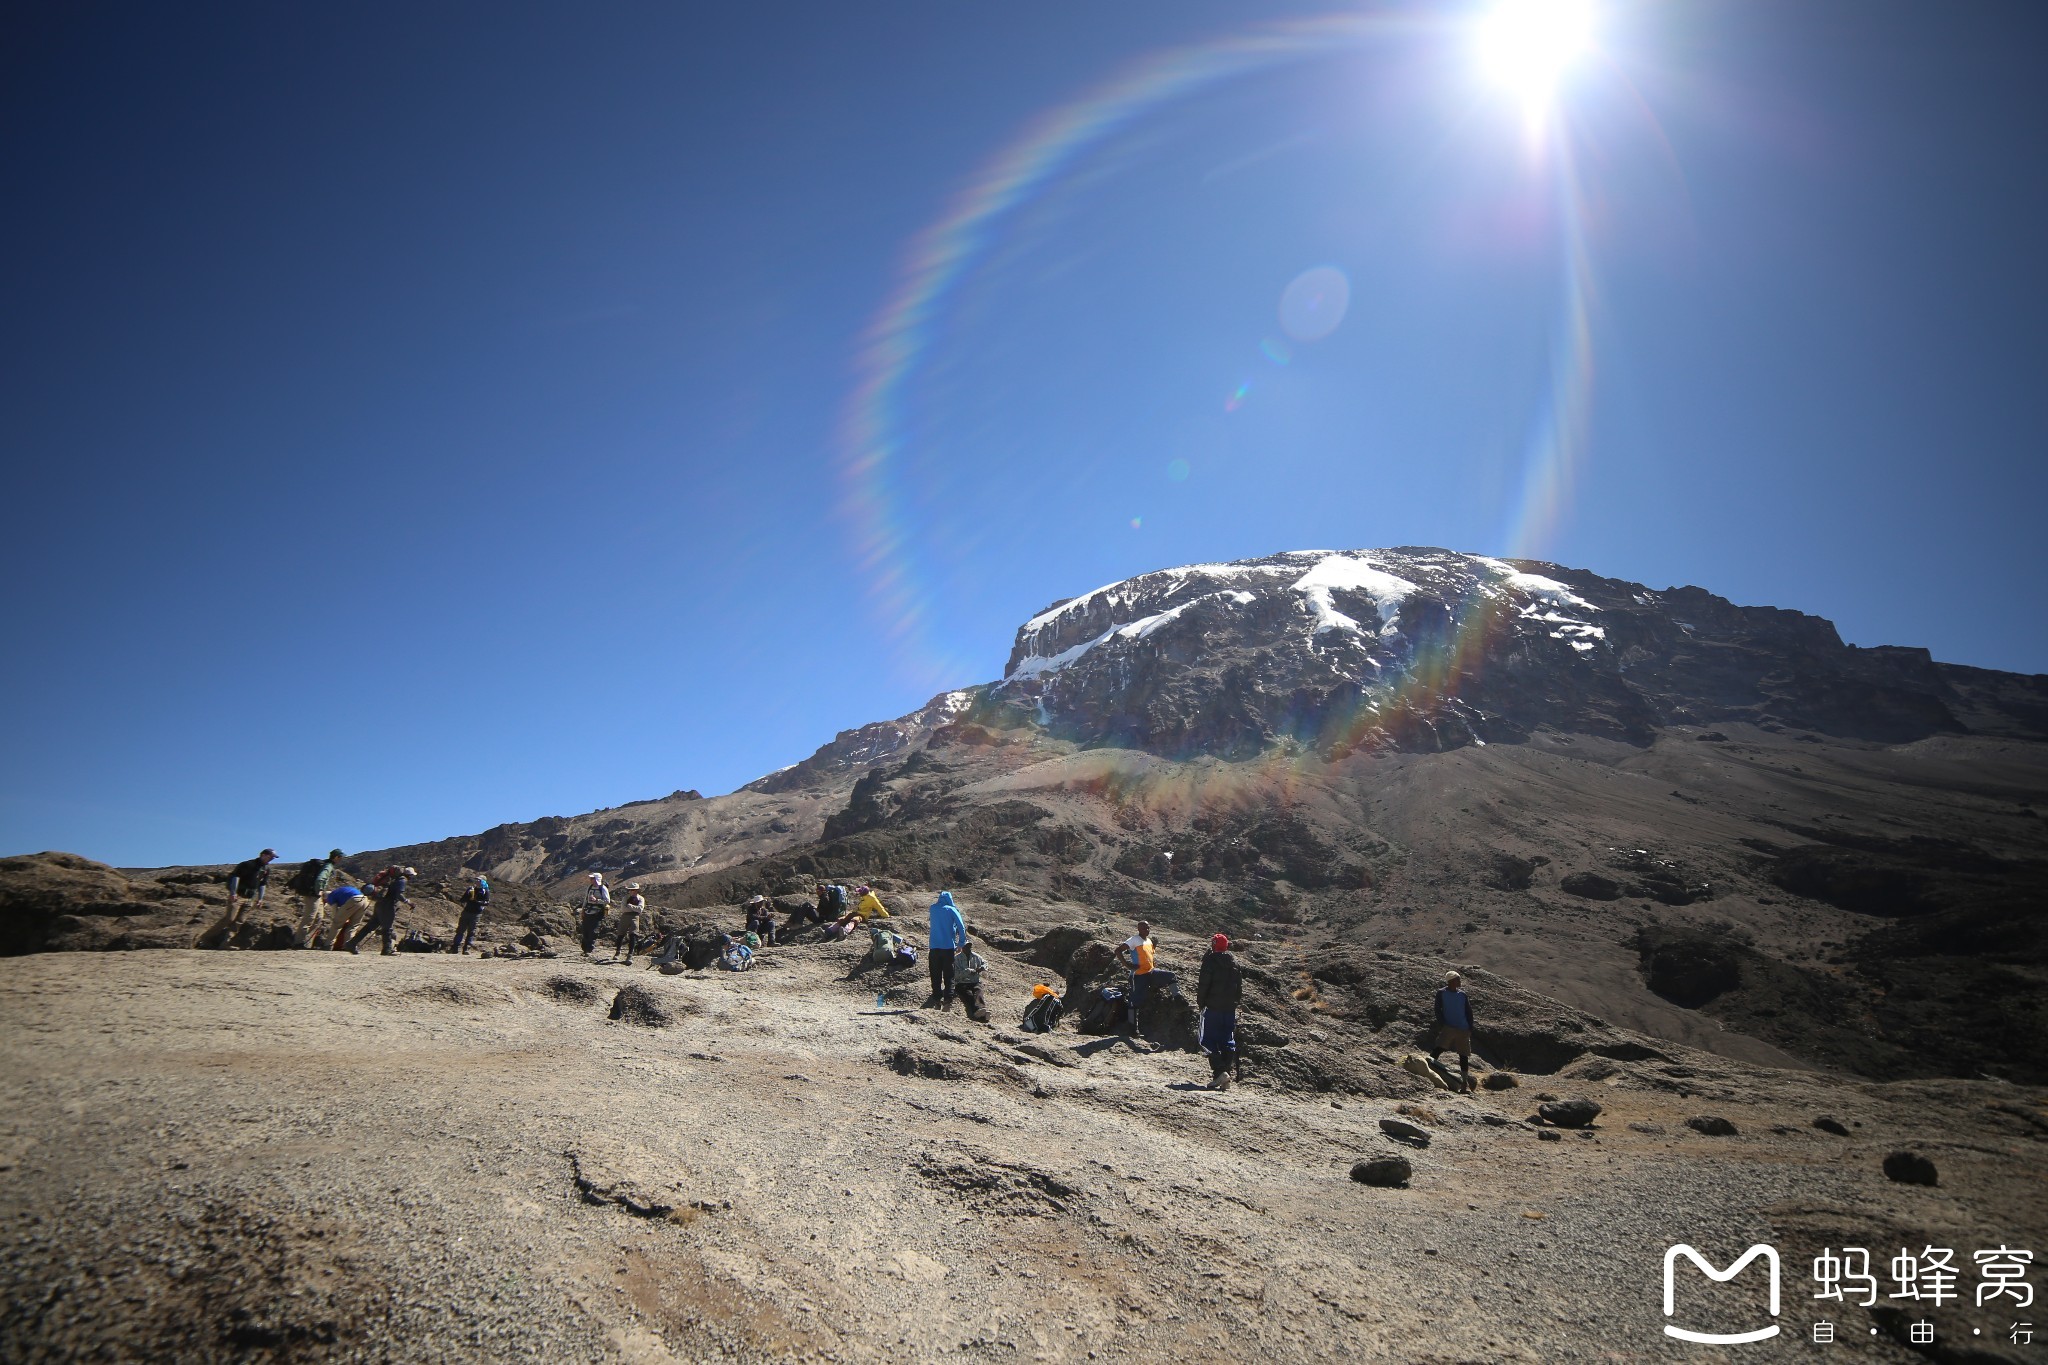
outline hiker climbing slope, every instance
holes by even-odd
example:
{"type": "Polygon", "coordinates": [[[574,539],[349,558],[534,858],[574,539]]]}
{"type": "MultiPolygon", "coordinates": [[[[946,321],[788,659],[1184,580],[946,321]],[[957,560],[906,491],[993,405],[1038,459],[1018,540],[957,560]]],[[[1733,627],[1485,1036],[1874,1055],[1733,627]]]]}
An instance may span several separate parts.
{"type": "Polygon", "coordinates": [[[491,891],[486,875],[478,875],[466,890],[461,904],[457,927],[449,950],[451,954],[465,954],[473,942],[481,914],[489,903],[491,891]]]}
{"type": "Polygon", "coordinates": [[[312,947],[327,919],[325,896],[339,870],[338,863],[343,855],[341,849],[333,849],[326,857],[309,860],[301,865],[287,884],[287,888],[301,899],[301,913],[294,932],[294,947],[312,947]]]}
{"type": "Polygon", "coordinates": [[[958,951],[969,946],[964,918],[949,891],[942,891],[929,911],[928,967],[932,991],[931,1003],[942,1010],[950,1009],[955,997],[955,956],[958,951]]]}
{"type": "Polygon", "coordinates": [[[405,894],[411,878],[417,875],[415,868],[405,867],[385,881],[379,892],[374,913],[348,941],[348,952],[358,954],[360,945],[373,931],[380,935],[382,945],[381,956],[395,955],[394,933],[396,913],[401,903],[410,909],[414,905],[405,894]]]}
{"type": "Polygon", "coordinates": [[[1464,990],[1461,975],[1454,970],[1445,977],[1445,985],[1436,992],[1434,1002],[1437,1028],[1431,1051],[1432,1060],[1440,1052],[1448,1050],[1456,1051],[1460,1057],[1462,1089],[1469,1092],[1472,1088],[1470,1063],[1474,1017],[1470,1001],[1464,990]]]}
{"type": "Polygon", "coordinates": [[[230,872],[226,880],[228,903],[223,915],[195,940],[194,947],[227,946],[249,907],[262,904],[269,877],[269,866],[278,856],[275,850],[266,848],[255,857],[237,864],[230,872]]]}

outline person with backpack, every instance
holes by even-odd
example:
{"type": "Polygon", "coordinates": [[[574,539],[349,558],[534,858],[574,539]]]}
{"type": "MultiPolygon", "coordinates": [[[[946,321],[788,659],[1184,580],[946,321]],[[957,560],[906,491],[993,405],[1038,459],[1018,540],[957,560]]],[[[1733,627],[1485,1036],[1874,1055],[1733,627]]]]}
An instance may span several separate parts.
{"type": "Polygon", "coordinates": [[[928,968],[932,991],[928,1005],[950,1011],[956,994],[955,959],[957,951],[969,947],[964,917],[957,906],[950,891],[942,891],[929,911],[928,968]]]}
{"type": "Polygon", "coordinates": [[[610,889],[604,884],[602,872],[589,873],[579,929],[582,954],[587,959],[591,957],[610,907],[610,889]]]}
{"type": "Polygon", "coordinates": [[[374,931],[379,934],[382,944],[381,956],[397,955],[394,941],[395,919],[400,904],[413,909],[413,904],[405,894],[411,878],[417,875],[416,870],[406,866],[385,881],[379,892],[374,912],[348,942],[348,952],[358,954],[360,943],[374,931]]]}
{"type": "Polygon", "coordinates": [[[341,850],[335,848],[326,857],[311,859],[300,865],[286,885],[288,890],[300,898],[301,912],[294,930],[293,941],[295,947],[310,947],[326,919],[325,895],[338,868],[338,860],[343,856],[341,850]]]}
{"type": "Polygon", "coordinates": [[[227,906],[221,917],[195,940],[193,947],[219,946],[226,947],[240,925],[250,906],[262,904],[269,876],[269,866],[278,856],[275,850],[266,848],[255,857],[237,864],[226,878],[227,906]]]}
{"type": "Polygon", "coordinates": [[[953,968],[955,991],[970,1020],[985,1024],[991,1022],[991,1015],[987,1007],[982,988],[982,978],[988,963],[968,945],[956,957],[953,968]]]}
{"type": "Polygon", "coordinates": [[[1229,936],[1219,932],[1212,937],[1210,952],[1204,956],[1199,972],[1196,999],[1201,1021],[1198,1045],[1209,1055],[1212,1071],[1211,1089],[1224,1092],[1237,1079],[1236,1016],[1242,996],[1242,971],[1232,952],[1229,936]]]}
{"type": "Polygon", "coordinates": [[[1140,1017],[1156,962],[1156,946],[1151,937],[1151,926],[1148,921],[1139,920],[1136,925],[1136,933],[1117,947],[1116,958],[1130,970],[1130,984],[1127,996],[1126,1032],[1143,1036],[1140,1017]]]}
{"type": "Polygon", "coordinates": [[[620,961],[623,953],[623,959],[627,966],[631,964],[636,935],[640,932],[646,916],[647,904],[638,883],[631,883],[627,888],[629,894],[620,917],[615,943],[614,962],[620,961]]]}
{"type": "Polygon", "coordinates": [[[1444,986],[1435,992],[1434,1009],[1436,1028],[1431,1054],[1432,1064],[1437,1053],[1447,1050],[1457,1051],[1461,1063],[1461,1086],[1466,1093],[1472,1090],[1470,1061],[1475,1023],[1471,1004],[1464,990],[1460,973],[1452,971],[1446,974],[1444,986]]]}
{"type": "Polygon", "coordinates": [[[491,890],[486,875],[478,874],[465,892],[455,933],[449,951],[453,955],[465,955],[472,945],[481,915],[490,902],[491,890]]]}
{"type": "Polygon", "coordinates": [[[718,965],[725,970],[736,972],[750,970],[755,955],[750,947],[730,934],[722,934],[718,965]]]}

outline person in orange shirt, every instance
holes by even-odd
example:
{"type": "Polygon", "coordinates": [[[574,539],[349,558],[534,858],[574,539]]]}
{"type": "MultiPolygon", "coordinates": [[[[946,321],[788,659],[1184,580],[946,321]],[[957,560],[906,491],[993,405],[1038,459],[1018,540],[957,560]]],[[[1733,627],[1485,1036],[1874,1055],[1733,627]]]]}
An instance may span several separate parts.
{"type": "Polygon", "coordinates": [[[1156,964],[1156,946],[1151,937],[1149,921],[1137,921],[1136,933],[1121,944],[1117,951],[1117,958],[1131,971],[1131,984],[1127,1000],[1127,1031],[1143,1036],[1140,1016],[1150,984],[1149,977],[1156,964]]]}

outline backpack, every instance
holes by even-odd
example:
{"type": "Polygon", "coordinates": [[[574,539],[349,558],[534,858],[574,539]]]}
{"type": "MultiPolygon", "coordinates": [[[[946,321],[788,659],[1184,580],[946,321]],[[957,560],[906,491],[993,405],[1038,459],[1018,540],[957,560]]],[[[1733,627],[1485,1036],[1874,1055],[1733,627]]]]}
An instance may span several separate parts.
{"type": "Polygon", "coordinates": [[[750,952],[761,947],[761,939],[758,933],[750,930],[743,936],[743,944],[750,952]]]}
{"type": "Polygon", "coordinates": [[[1126,1004],[1123,991],[1115,987],[1104,987],[1089,1005],[1078,1026],[1081,1032],[1091,1034],[1104,1034],[1115,1028],[1123,1016],[1126,1004]]]}
{"type": "Polygon", "coordinates": [[[1059,996],[1050,994],[1034,998],[1024,1011],[1021,1027],[1025,1032],[1048,1033],[1054,1030],[1063,1016],[1065,1009],[1064,1001],[1059,996]]]}
{"type": "Polygon", "coordinates": [[[491,895],[491,889],[486,878],[479,877],[475,884],[475,902],[480,907],[488,905],[491,895]]]}
{"type": "Polygon", "coordinates": [[[917,959],[917,947],[902,941],[893,955],[893,965],[898,968],[903,968],[913,966],[917,959]]]}
{"type": "Polygon", "coordinates": [[[719,965],[725,970],[737,972],[749,970],[753,964],[753,951],[743,943],[735,943],[726,949],[720,958],[719,965]]]}
{"type": "Polygon", "coordinates": [[[900,943],[895,933],[877,924],[870,929],[871,947],[871,957],[878,965],[891,965],[899,951],[900,943]]]}
{"type": "Polygon", "coordinates": [[[391,865],[377,872],[372,879],[371,887],[381,890],[400,870],[397,865],[391,865]]]}
{"type": "Polygon", "coordinates": [[[847,888],[840,884],[831,884],[827,888],[829,902],[833,910],[839,915],[843,915],[848,909],[848,895],[847,888]]]}
{"type": "Polygon", "coordinates": [[[304,895],[316,894],[319,875],[327,860],[322,859],[312,859],[302,864],[287,883],[287,890],[304,895]]]}

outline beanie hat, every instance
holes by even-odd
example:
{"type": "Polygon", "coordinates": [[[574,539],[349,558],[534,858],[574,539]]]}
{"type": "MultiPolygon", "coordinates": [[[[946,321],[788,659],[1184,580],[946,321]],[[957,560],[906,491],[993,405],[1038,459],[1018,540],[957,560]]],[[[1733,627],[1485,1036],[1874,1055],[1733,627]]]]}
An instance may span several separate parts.
{"type": "Polygon", "coordinates": [[[1218,933],[1212,937],[1212,950],[1216,952],[1224,952],[1229,950],[1231,945],[1229,937],[1222,933],[1218,933]]]}

